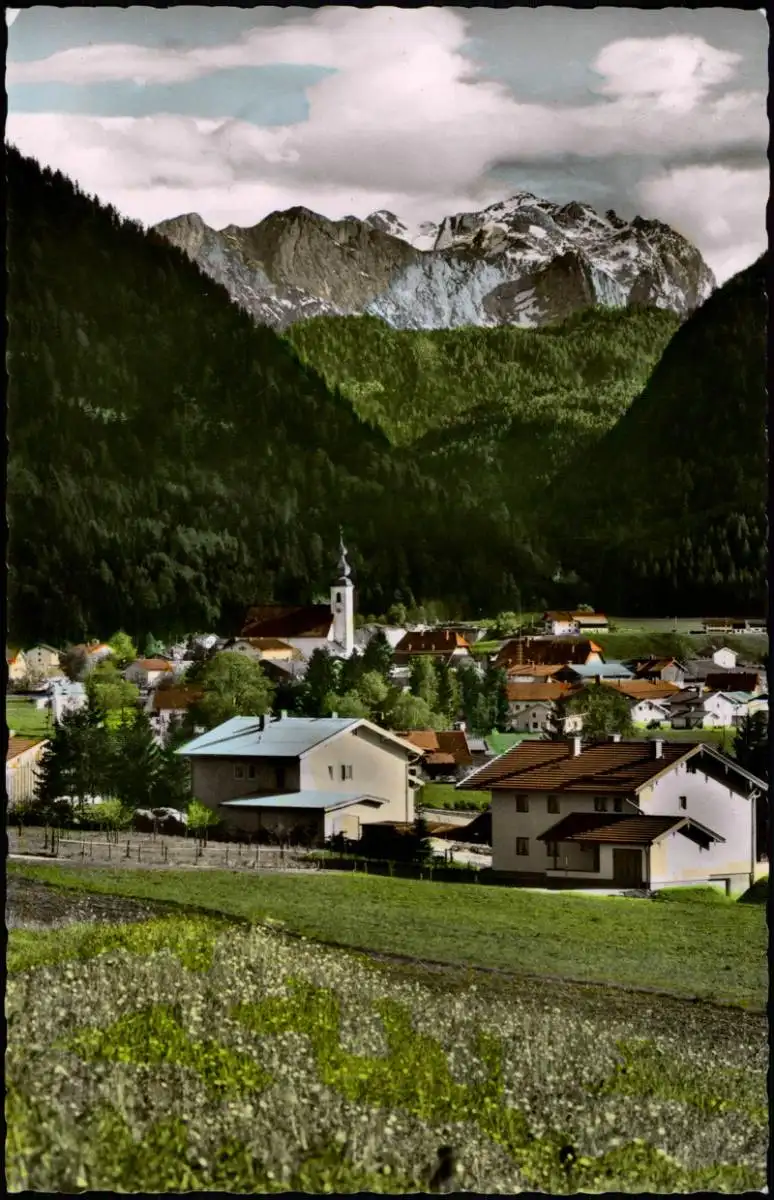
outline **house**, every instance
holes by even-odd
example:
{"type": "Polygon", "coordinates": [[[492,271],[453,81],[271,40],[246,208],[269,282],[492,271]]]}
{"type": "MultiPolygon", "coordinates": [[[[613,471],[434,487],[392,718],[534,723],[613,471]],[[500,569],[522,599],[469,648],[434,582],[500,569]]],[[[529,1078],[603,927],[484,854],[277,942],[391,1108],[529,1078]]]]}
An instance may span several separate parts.
{"type": "Polygon", "coordinates": [[[663,739],[599,742],[584,746],[580,736],[558,742],[525,742],[476,771],[463,782],[466,790],[491,790],[493,870],[510,874],[515,882],[593,887],[652,888],[676,884],[725,882],[730,891],[744,890],[753,882],[756,859],[754,806],[767,792],[767,785],[709,745],[672,743],[663,739]]]}
{"type": "MultiPolygon", "coordinates": [[[[505,687],[508,701],[509,729],[518,732],[542,732],[549,728],[557,701],[569,697],[573,690],[569,684],[560,682],[522,683],[512,683],[508,682],[505,687]]],[[[570,730],[581,727],[582,719],[577,715],[570,715],[565,720],[566,727],[570,730]]]]}
{"type": "Polygon", "coordinates": [[[526,683],[551,682],[555,681],[556,672],[567,664],[555,664],[551,665],[532,663],[506,668],[506,677],[509,682],[518,683],[526,683]]]}
{"type": "MultiPolygon", "coordinates": [[[[606,679],[602,678],[601,685],[616,690],[633,702],[648,701],[655,703],[669,703],[674,701],[679,703],[684,697],[685,691],[676,684],[638,679],[606,679]]],[[[576,686],[580,687],[585,685],[579,682],[576,686]]]]}
{"type": "Polygon", "coordinates": [[[604,661],[601,646],[589,639],[553,637],[538,638],[510,638],[499,650],[495,659],[495,665],[509,671],[520,666],[528,667],[534,665],[558,667],[569,664],[582,664],[604,661]]]}
{"type": "Polygon", "coordinates": [[[544,613],[542,627],[546,633],[557,635],[569,635],[593,632],[607,631],[609,623],[606,616],[601,613],[575,610],[571,611],[552,611],[544,613]]]}
{"type": "Polygon", "coordinates": [[[580,664],[569,663],[556,672],[555,679],[560,682],[575,682],[579,681],[592,682],[601,682],[611,680],[633,680],[633,673],[621,663],[615,662],[591,662],[580,664]]]}
{"type": "Polygon", "coordinates": [[[242,654],[254,661],[261,662],[266,660],[277,661],[303,661],[303,655],[289,643],[278,638],[266,637],[258,638],[237,638],[227,640],[222,648],[226,652],[242,654]]]}
{"type": "Polygon", "coordinates": [[[151,719],[156,732],[163,742],[168,732],[170,725],[173,721],[181,721],[187,714],[190,705],[200,698],[202,692],[195,688],[190,688],[183,686],[160,687],[156,689],[151,698],[150,705],[151,719]]]}
{"type": "Polygon", "coordinates": [[[429,780],[438,779],[458,779],[473,765],[474,761],[465,731],[460,729],[436,732],[431,730],[413,730],[399,733],[396,735],[414,746],[422,755],[420,766],[421,773],[429,780]]]}
{"type": "Polygon", "coordinates": [[[167,659],[160,658],[138,659],[125,669],[124,675],[125,679],[141,688],[155,687],[163,677],[174,675],[172,664],[167,659]]]}
{"type": "Polygon", "coordinates": [[[765,632],[767,621],[759,619],[727,618],[708,618],[703,620],[702,624],[705,634],[709,635],[730,633],[737,634],[752,632],[765,632]]]}
{"type": "Polygon", "coordinates": [[[289,717],[283,713],[278,717],[236,717],[194,739],[176,752],[191,760],[193,793],[231,826],[246,833],[319,845],[338,831],[353,839],[359,838],[362,825],[375,821],[414,821],[414,790],[419,784],[415,768],[422,754],[411,744],[365,719],[289,717]]]}
{"type": "Polygon", "coordinates": [[[394,666],[405,667],[409,665],[412,658],[426,656],[439,661],[457,664],[462,659],[471,659],[470,643],[459,633],[445,629],[430,630],[407,632],[394,650],[394,666]]]}
{"type": "Polygon", "coordinates": [[[12,682],[19,682],[27,677],[29,670],[26,657],[23,651],[7,649],[6,655],[6,659],[8,675],[8,680],[12,682]]]}
{"type": "Polygon", "coordinates": [[[48,694],[52,717],[53,721],[58,724],[66,714],[81,710],[89,703],[84,683],[58,679],[51,682],[48,694]]]}
{"type": "Polygon", "coordinates": [[[393,650],[407,633],[407,629],[403,627],[371,624],[361,626],[355,630],[355,646],[361,653],[377,633],[382,633],[391,649],[393,650]]]}
{"type": "Polygon", "coordinates": [[[11,734],[8,741],[6,756],[6,789],[9,808],[33,798],[37,781],[37,768],[49,742],[45,739],[22,737],[11,734]]]}
{"type": "Polygon", "coordinates": [[[630,713],[632,723],[636,726],[668,725],[671,721],[671,711],[669,705],[663,702],[647,698],[641,699],[632,699],[630,713]]]}
{"type": "Polygon", "coordinates": [[[749,693],[728,693],[717,691],[695,696],[686,704],[675,703],[672,708],[672,728],[703,729],[726,728],[737,727],[748,712],[751,697],[749,693]]]}
{"type": "Polygon", "coordinates": [[[711,657],[713,662],[718,666],[724,669],[731,670],[736,669],[738,656],[735,651],[727,647],[721,647],[713,651],[711,657]]]}
{"type": "Polygon", "coordinates": [[[355,596],[350,567],[342,535],[339,548],[338,574],[330,592],[330,604],[296,605],[266,604],[249,609],[240,637],[281,639],[297,649],[308,659],[316,647],[326,648],[339,657],[350,657],[355,649],[354,608],[355,596]]]}
{"type": "Polygon", "coordinates": [[[639,660],[624,664],[632,670],[635,678],[653,682],[668,682],[681,686],[685,683],[687,672],[686,666],[673,658],[651,658],[643,661],[639,660]]]}
{"type": "Polygon", "coordinates": [[[41,675],[49,676],[60,671],[60,653],[54,648],[45,644],[40,644],[24,652],[24,656],[28,665],[29,670],[41,675]]]}
{"type": "Polygon", "coordinates": [[[744,671],[709,672],[705,678],[705,685],[709,690],[736,691],[747,692],[755,694],[765,689],[766,683],[765,673],[752,669],[744,671]]]}

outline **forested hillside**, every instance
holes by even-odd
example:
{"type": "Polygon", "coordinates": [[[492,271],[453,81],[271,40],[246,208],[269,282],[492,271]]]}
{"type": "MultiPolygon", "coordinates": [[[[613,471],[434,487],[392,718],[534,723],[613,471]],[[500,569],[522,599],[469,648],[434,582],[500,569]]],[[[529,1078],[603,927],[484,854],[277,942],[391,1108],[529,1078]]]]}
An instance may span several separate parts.
{"type": "Polygon", "coordinates": [[[396,330],[374,316],[322,317],[296,323],[285,333],[302,358],[351,399],[359,415],[381,427],[394,444],[408,444],[429,433],[428,444],[466,449],[488,438],[500,437],[505,426],[512,425],[514,435],[560,428],[569,444],[580,437],[596,438],[614,423],[641,389],[680,322],[675,314],[664,310],[594,308],[542,329],[472,327],[428,332],[396,330]]]}
{"type": "Polygon", "coordinates": [[[766,526],[767,435],[766,428],[766,256],[722,286],[677,332],[644,389],[615,427],[557,482],[549,513],[554,545],[563,563],[574,567],[586,579],[605,582],[605,602],[613,611],[736,614],[761,614],[765,611],[767,567],[766,526]]]}
{"type": "Polygon", "coordinates": [[[512,603],[515,576],[538,587],[545,568],[521,544],[518,524],[499,524],[485,506],[425,479],[413,463],[393,453],[384,434],[359,419],[348,400],[299,361],[291,346],[270,330],[259,328],[178,250],[80,192],[70,181],[7,148],[8,262],[9,610],[12,636],[22,641],[74,639],[122,626],[133,634],[181,632],[202,626],[234,631],[247,605],[268,599],[304,601],[329,588],[340,521],[348,534],[363,610],[383,612],[396,597],[406,602],[441,597],[475,611],[489,599],[503,607],[512,603]],[[467,571],[449,551],[460,548],[463,529],[467,571]]]}

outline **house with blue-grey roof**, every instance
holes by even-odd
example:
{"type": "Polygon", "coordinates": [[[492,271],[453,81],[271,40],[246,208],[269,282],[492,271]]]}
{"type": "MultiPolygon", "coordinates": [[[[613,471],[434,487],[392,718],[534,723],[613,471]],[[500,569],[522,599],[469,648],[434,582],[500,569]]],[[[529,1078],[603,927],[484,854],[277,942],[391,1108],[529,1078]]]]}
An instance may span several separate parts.
{"type": "Polygon", "coordinates": [[[284,712],[276,716],[236,717],[193,739],[177,751],[191,763],[193,794],[232,828],[271,841],[281,840],[295,844],[319,845],[338,832],[356,841],[364,825],[373,822],[412,822],[414,818],[414,790],[420,785],[416,766],[422,754],[415,746],[365,719],[330,717],[322,718],[288,717],[284,712]]]}
{"type": "Polygon", "coordinates": [[[570,663],[555,672],[553,678],[558,681],[563,682],[606,680],[624,680],[633,678],[633,672],[620,662],[588,662],[586,663],[570,663]]]}

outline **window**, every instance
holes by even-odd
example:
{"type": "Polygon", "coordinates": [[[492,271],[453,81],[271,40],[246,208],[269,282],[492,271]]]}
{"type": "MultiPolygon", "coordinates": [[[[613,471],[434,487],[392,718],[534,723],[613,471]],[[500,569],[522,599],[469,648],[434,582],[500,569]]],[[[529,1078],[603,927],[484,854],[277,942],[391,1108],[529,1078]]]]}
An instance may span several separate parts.
{"type": "Polygon", "coordinates": [[[547,799],[547,812],[557,814],[560,812],[559,797],[549,795],[547,799]]]}
{"type": "Polygon", "coordinates": [[[250,764],[248,768],[248,779],[256,779],[256,768],[254,764],[250,764]]]}
{"type": "Polygon", "coordinates": [[[353,777],[353,769],[352,765],[341,765],[341,777],[342,781],[347,780],[351,780],[353,777]]]}
{"type": "Polygon", "coordinates": [[[341,593],[337,591],[336,596],[336,603],[339,604],[341,603],[341,598],[342,600],[341,593]]]}
{"type": "Polygon", "coordinates": [[[280,790],[284,790],[285,786],[286,772],[284,766],[281,766],[276,769],[276,785],[280,790]]]}
{"type": "Polygon", "coordinates": [[[687,810],[687,796],[679,796],[679,806],[681,810],[687,810]]]}
{"type": "Polygon", "coordinates": [[[526,813],[529,812],[529,800],[527,795],[516,795],[516,812],[526,813]]]}
{"type": "Polygon", "coordinates": [[[334,768],[331,764],[328,768],[329,777],[332,781],[334,777],[334,768]]]}
{"type": "Polygon", "coordinates": [[[599,812],[607,812],[607,801],[605,797],[594,797],[594,811],[599,812]]]}
{"type": "Polygon", "coordinates": [[[619,813],[623,812],[623,800],[620,798],[614,798],[614,812],[619,813]]]}
{"type": "Polygon", "coordinates": [[[234,764],[234,777],[236,780],[240,780],[244,779],[244,766],[240,764],[234,764]]]}
{"type": "Polygon", "coordinates": [[[558,856],[558,842],[546,842],[546,848],[547,856],[553,858],[558,856]]]}
{"type": "Polygon", "coordinates": [[[519,856],[527,856],[529,853],[529,838],[516,838],[516,854],[519,856]]]}

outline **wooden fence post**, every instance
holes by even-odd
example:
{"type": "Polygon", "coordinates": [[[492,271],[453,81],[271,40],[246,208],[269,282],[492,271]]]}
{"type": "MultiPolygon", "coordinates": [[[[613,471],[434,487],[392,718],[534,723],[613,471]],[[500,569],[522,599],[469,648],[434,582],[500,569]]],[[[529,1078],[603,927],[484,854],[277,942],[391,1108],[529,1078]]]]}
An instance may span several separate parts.
{"type": "Polygon", "coordinates": [[[126,858],[130,858],[130,843],[129,839],[127,839],[125,855],[126,858]]]}
{"type": "Polygon", "coordinates": [[[142,844],[140,840],[138,843],[137,860],[139,865],[140,861],[141,863],[141,848],[142,844]]]}

